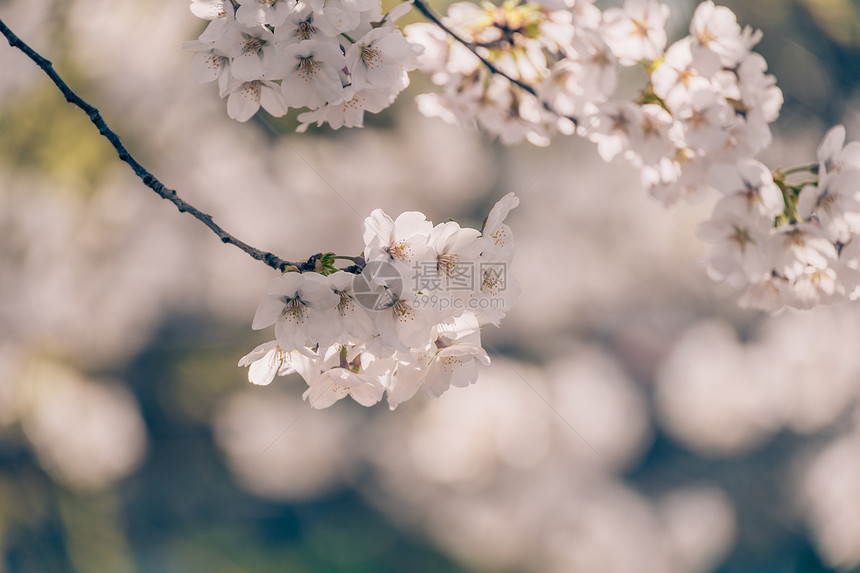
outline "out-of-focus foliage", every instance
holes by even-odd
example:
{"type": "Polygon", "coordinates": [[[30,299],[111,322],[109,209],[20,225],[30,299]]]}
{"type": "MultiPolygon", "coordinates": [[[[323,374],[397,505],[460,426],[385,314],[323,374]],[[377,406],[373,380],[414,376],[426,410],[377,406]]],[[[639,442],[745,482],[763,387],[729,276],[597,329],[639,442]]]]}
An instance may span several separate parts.
{"type": "MultiPolygon", "coordinates": [[[[261,117],[246,126],[231,122],[210,86],[196,86],[186,75],[190,56],[178,47],[197,27],[184,2],[119,3],[108,0],[0,0],[0,18],[50,59],[76,90],[97,106],[147,167],[245,241],[292,259],[323,251],[352,252],[360,219],[378,206],[393,212],[419,208],[435,220],[476,218],[509,190],[523,198],[512,220],[520,248],[515,270],[524,291],[517,308],[487,340],[494,362],[474,386],[436,400],[418,399],[393,413],[341,404],[320,413],[301,402],[301,382],[293,376],[266,388],[251,388],[234,362],[260,340],[249,331],[250,316],[272,273],[159,200],[117,162],[81,113],[65,103],[30,62],[0,45],[0,485],[0,571],[155,572],[449,572],[846,571],[860,563],[860,431],[860,362],[855,351],[860,312],[854,305],[769,317],[738,310],[730,292],[709,282],[700,263],[706,248],[693,238],[708,206],[685,206],[668,213],[644,195],[631,171],[602,163],[583,140],[559,141],[548,149],[504,148],[482,137],[418,117],[408,91],[391,111],[360,131],[290,133],[294,123],[261,117]]],[[[775,144],[765,158],[773,167],[806,161],[827,125],[845,121],[852,139],[860,138],[858,6],[849,0],[729,1],[742,23],[764,29],[762,50],[787,97],[775,144]]],[[[678,36],[694,5],[674,2],[678,36]]]]}

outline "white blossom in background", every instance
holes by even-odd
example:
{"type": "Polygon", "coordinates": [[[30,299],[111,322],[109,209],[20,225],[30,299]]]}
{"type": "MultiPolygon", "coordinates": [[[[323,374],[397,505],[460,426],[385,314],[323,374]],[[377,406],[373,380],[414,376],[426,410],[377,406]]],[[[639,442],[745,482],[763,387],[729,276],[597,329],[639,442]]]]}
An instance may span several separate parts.
{"type": "Polygon", "coordinates": [[[667,41],[665,26],[669,16],[669,7],[656,0],[626,0],[621,8],[613,8],[604,12],[601,30],[603,37],[614,53],[624,65],[634,65],[642,60],[653,61],[661,56],[667,41]]]}
{"type": "Polygon", "coordinates": [[[547,145],[555,133],[571,133],[575,121],[580,133],[596,141],[605,160],[623,157],[641,170],[642,181],[655,197],[667,204],[708,192],[707,175],[711,166],[753,157],[771,142],[769,125],[778,115],[783,98],[763,59],[751,51],[762,35],[740,28],[732,12],[709,2],[700,5],[691,22],[690,35],[667,47],[665,27],[670,9],[658,0],[629,0],[621,7],[601,11],[590,2],[506,5],[499,6],[456,3],[451,6],[445,24],[474,46],[475,52],[512,79],[532,88],[532,92],[493,72],[473,53],[432,24],[415,24],[406,28],[407,38],[424,49],[418,64],[442,89],[438,92],[419,95],[418,104],[421,113],[466,126],[478,126],[510,144],[525,140],[537,145],[547,145]],[[650,79],[641,98],[634,102],[612,100],[620,67],[643,66],[650,79]]]}
{"type": "Polygon", "coordinates": [[[21,414],[21,425],[26,436],[32,444],[37,458],[46,471],[60,481],[84,489],[98,489],[105,488],[133,472],[143,459],[147,441],[145,424],[136,399],[127,389],[118,384],[96,382],[85,378],[75,371],[50,363],[37,363],[24,372],[24,396],[21,414]]]}
{"type": "Polygon", "coordinates": [[[837,569],[846,570],[860,562],[860,546],[856,543],[860,532],[860,460],[860,434],[856,422],[853,431],[829,443],[813,456],[808,465],[799,477],[799,493],[809,526],[825,562],[837,569]]]}
{"type": "Polygon", "coordinates": [[[519,285],[508,270],[515,250],[511,228],[503,221],[520,202],[512,192],[501,199],[491,210],[481,231],[465,228],[452,221],[435,226],[420,212],[406,212],[393,219],[377,208],[364,222],[364,250],[361,257],[346,257],[357,263],[343,271],[333,265],[338,258],[331,254],[314,256],[306,269],[293,267],[272,281],[254,316],[252,328],[260,329],[275,325],[275,340],[260,345],[240,360],[239,366],[249,366],[249,382],[268,386],[275,377],[297,372],[309,386],[303,397],[315,408],[325,408],[348,396],[363,406],[373,406],[386,395],[392,410],[423,387],[428,396],[437,397],[451,387],[466,387],[477,381],[479,365],[488,365],[491,360],[481,344],[481,328],[488,323],[498,325],[518,297],[519,285]]]}
{"type": "Polygon", "coordinates": [[[733,68],[743,59],[750,48],[760,40],[761,31],[753,31],[749,28],[742,30],[734,13],[728,8],[721,6],[715,6],[712,0],[708,0],[699,5],[693,16],[690,26],[690,33],[696,42],[694,49],[699,47],[717,55],[725,68],[733,68]]]}
{"type": "Polygon", "coordinates": [[[243,0],[236,8],[230,2],[193,0],[191,13],[211,22],[197,41],[184,43],[183,48],[197,52],[192,65],[192,75],[200,82],[219,80],[219,96],[228,98],[228,116],[239,121],[248,121],[261,107],[276,118],[286,114],[289,108],[310,108],[302,117],[301,131],[311,123],[329,123],[333,128],[362,126],[364,112],[378,113],[390,105],[409,82],[407,72],[415,67],[416,48],[408,43],[393,22],[408,11],[410,4],[400,6],[383,16],[379,0],[314,0],[310,1],[278,0],[267,1],[243,0]]]}
{"type": "MultiPolygon", "coordinates": [[[[573,133],[570,119],[549,111],[538,97],[501,76],[494,74],[468,49],[429,24],[412,24],[405,30],[407,39],[424,49],[418,60],[419,69],[431,74],[434,83],[443,87],[442,91],[418,96],[419,110],[426,115],[439,117],[449,122],[470,126],[476,124],[509,145],[525,140],[537,145],[548,145],[553,132],[573,133]]],[[[560,109],[567,111],[578,110],[582,103],[584,93],[593,89],[594,81],[575,88],[576,79],[563,66],[558,68],[548,85],[544,80],[550,76],[550,66],[564,59],[567,54],[578,54],[577,47],[583,51],[575,70],[586,70],[594,77],[589,61],[600,61],[586,41],[574,44],[573,23],[566,9],[553,12],[538,4],[504,4],[498,7],[486,3],[479,6],[462,2],[451,5],[445,23],[465,38],[474,42],[477,52],[509,77],[533,86],[548,101],[558,100],[560,109]]],[[[603,81],[600,85],[614,88],[613,82],[603,81]]]]}
{"type": "Polygon", "coordinates": [[[838,125],[827,133],[818,149],[818,164],[804,169],[807,180],[796,184],[786,183],[786,175],[776,172],[776,179],[763,164],[748,160],[739,162],[733,175],[731,168],[714,168],[711,173],[714,186],[728,194],[717,203],[713,217],[700,226],[700,237],[714,244],[708,258],[708,274],[716,280],[726,280],[736,288],[743,289],[741,304],[773,312],[785,306],[804,308],[857,298],[860,282],[857,233],[860,229],[860,148],[856,143],[845,144],[845,129],[838,125]]]}
{"type": "Polygon", "coordinates": [[[241,24],[248,26],[266,25],[276,27],[282,25],[294,8],[296,4],[296,0],[238,0],[239,6],[236,12],[236,20],[241,24]]]}

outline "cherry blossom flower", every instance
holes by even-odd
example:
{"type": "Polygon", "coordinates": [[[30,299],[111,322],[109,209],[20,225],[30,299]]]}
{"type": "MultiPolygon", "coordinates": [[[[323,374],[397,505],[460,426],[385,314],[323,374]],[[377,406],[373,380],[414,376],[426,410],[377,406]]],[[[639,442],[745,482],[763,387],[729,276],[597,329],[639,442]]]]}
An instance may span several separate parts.
{"type": "Polygon", "coordinates": [[[780,277],[772,276],[763,281],[752,283],[740,297],[739,304],[745,308],[754,308],[769,312],[775,312],[787,305],[794,305],[797,300],[795,291],[787,279],[780,277]]]}
{"type": "Polygon", "coordinates": [[[246,26],[265,25],[276,27],[280,26],[284,22],[291,12],[296,4],[296,0],[238,0],[239,6],[236,12],[236,18],[238,22],[246,26]]]}
{"type": "Polygon", "coordinates": [[[270,384],[276,376],[285,376],[296,371],[290,359],[290,354],[277,345],[277,341],[271,341],[258,346],[239,361],[238,367],[249,366],[248,378],[252,384],[264,386],[270,384]]]}
{"type": "Polygon", "coordinates": [[[770,237],[767,253],[770,263],[779,275],[794,280],[812,270],[822,270],[828,268],[837,258],[837,252],[833,244],[825,237],[824,233],[820,228],[810,224],[803,223],[787,226],[780,229],[770,237]]]}
{"type": "Polygon", "coordinates": [[[283,24],[277,27],[274,32],[278,45],[282,47],[298,43],[302,41],[313,39],[328,39],[332,37],[327,34],[322,33],[315,24],[316,13],[311,5],[305,2],[299,1],[296,5],[283,24]]]}
{"type": "Polygon", "coordinates": [[[426,260],[428,255],[428,238],[433,227],[431,222],[427,221],[425,215],[419,212],[405,212],[393,220],[381,210],[377,208],[363,223],[363,234],[365,246],[364,252],[366,260],[389,263],[395,267],[407,286],[412,283],[411,279],[416,264],[426,260]]]}
{"type": "Polygon", "coordinates": [[[275,79],[282,79],[281,88],[284,100],[288,106],[317,108],[327,103],[338,103],[344,99],[344,90],[340,72],[346,65],[346,60],[337,45],[316,39],[309,39],[286,47],[280,52],[278,61],[275,65],[271,77],[275,79]]]}
{"type": "Polygon", "coordinates": [[[822,182],[826,181],[830,175],[842,173],[851,170],[855,171],[860,170],[860,142],[855,141],[845,144],[846,134],[844,126],[838,125],[829,130],[819,146],[817,153],[819,168],[818,172],[819,178],[822,182]]]}
{"type": "Polygon", "coordinates": [[[401,358],[396,374],[388,380],[388,401],[390,409],[394,409],[401,403],[409,399],[423,386],[427,395],[434,398],[438,397],[450,387],[466,387],[474,383],[478,376],[478,364],[489,365],[490,359],[480,342],[480,326],[474,315],[466,314],[450,322],[437,325],[434,329],[433,341],[427,344],[424,348],[412,350],[408,355],[401,358]]]}
{"type": "Polygon", "coordinates": [[[354,287],[356,275],[342,271],[338,271],[326,277],[326,281],[330,289],[339,299],[338,303],[318,318],[322,326],[317,330],[320,346],[329,346],[333,344],[341,344],[356,343],[365,339],[375,332],[375,323],[369,312],[356,298],[354,287]]]}
{"type": "Polygon", "coordinates": [[[401,76],[406,72],[405,64],[414,58],[416,49],[410,45],[398,30],[389,26],[384,26],[370,31],[349,47],[346,55],[352,83],[355,88],[360,89],[367,84],[378,89],[385,89],[393,85],[399,85],[401,76]]]}
{"type": "Polygon", "coordinates": [[[307,372],[309,388],[303,393],[303,398],[309,401],[312,408],[319,409],[328,407],[348,395],[358,403],[364,406],[372,406],[381,400],[385,390],[383,382],[387,374],[393,367],[393,362],[378,359],[366,353],[362,353],[350,360],[346,348],[341,346],[333,346],[326,351],[325,355],[316,360],[303,359],[308,363],[306,368],[316,368],[319,373],[315,376],[307,372]]]}
{"type": "Polygon", "coordinates": [[[666,104],[672,110],[678,110],[690,104],[693,92],[707,90],[711,87],[710,79],[721,67],[717,56],[709,52],[701,52],[697,54],[692,51],[692,38],[687,37],[671,45],[666,52],[662,61],[653,72],[651,78],[654,91],[666,104]]]}
{"type": "Polygon", "coordinates": [[[216,46],[224,53],[232,57],[231,72],[234,78],[244,81],[248,81],[268,77],[275,62],[276,47],[275,46],[275,35],[263,26],[248,28],[240,28],[238,34],[230,34],[216,42],[216,46]]]}
{"type": "Polygon", "coordinates": [[[225,4],[230,4],[225,0],[192,0],[190,7],[190,11],[199,18],[206,20],[214,20],[226,17],[227,13],[231,11],[225,8],[225,4]]]}
{"type": "Polygon", "coordinates": [[[435,226],[431,231],[428,237],[428,245],[435,256],[436,269],[442,275],[449,275],[453,273],[459,264],[476,259],[485,245],[477,239],[482,235],[477,229],[463,228],[453,220],[435,226]]]}
{"type": "Polygon", "coordinates": [[[318,331],[322,326],[313,319],[339,304],[340,298],[327,286],[324,276],[314,273],[301,273],[289,272],[278,277],[271,282],[267,290],[267,295],[257,308],[251,328],[257,330],[274,324],[277,343],[285,350],[302,350],[317,343],[318,331]]]}
{"type": "Polygon", "coordinates": [[[228,93],[229,86],[231,79],[230,67],[231,57],[218,49],[213,42],[192,41],[183,43],[182,47],[195,52],[189,72],[196,82],[205,83],[217,80],[219,85],[219,93],[222,97],[228,93]]]}
{"type": "Polygon", "coordinates": [[[805,185],[801,192],[797,204],[798,214],[805,219],[815,219],[832,242],[847,243],[855,234],[860,233],[860,170],[847,170],[843,172],[832,171],[816,185],[805,185]]]}
{"type": "Polygon", "coordinates": [[[380,309],[375,312],[375,318],[377,330],[380,336],[380,342],[398,351],[407,351],[412,347],[420,347],[426,342],[430,335],[430,331],[434,323],[436,316],[432,308],[418,307],[411,298],[407,298],[392,289],[387,290],[388,297],[381,305],[380,309]]]}
{"type": "Polygon", "coordinates": [[[737,21],[735,14],[729,9],[723,6],[715,6],[712,0],[708,0],[698,5],[693,15],[690,27],[690,34],[699,46],[719,57],[722,65],[727,68],[733,68],[745,57],[751,46],[758,42],[761,32],[751,38],[745,37],[737,21]]]}
{"type": "Polygon", "coordinates": [[[654,61],[663,53],[667,40],[665,25],[669,15],[669,7],[655,0],[625,0],[622,9],[614,8],[605,11],[601,28],[602,36],[620,62],[625,65],[632,65],[642,60],[654,61]]]}
{"type": "Polygon", "coordinates": [[[769,218],[771,224],[772,219],[783,212],[784,206],[782,193],[774,182],[770,171],[765,165],[755,160],[747,159],[739,161],[736,165],[720,165],[711,170],[711,184],[732,201],[737,201],[745,209],[750,212],[754,211],[762,216],[769,218]]]}
{"type": "Polygon", "coordinates": [[[510,228],[504,222],[511,210],[519,205],[520,199],[513,193],[508,193],[494,205],[483,224],[481,234],[484,259],[491,260],[510,261],[513,256],[515,247],[513,241],[513,234],[510,228]]]}
{"type": "Polygon", "coordinates": [[[312,122],[320,126],[327,122],[334,130],[343,127],[363,127],[364,117],[364,112],[378,113],[391,105],[392,98],[382,91],[371,88],[367,88],[357,91],[350,87],[344,90],[344,100],[338,103],[326,104],[320,108],[299,114],[298,119],[302,124],[296,130],[303,133],[312,122]]]}
{"type": "Polygon", "coordinates": [[[273,116],[282,116],[286,111],[287,107],[280,92],[279,86],[271,81],[263,80],[255,80],[247,82],[235,82],[232,87],[228,89],[228,98],[227,109],[229,117],[241,122],[247,121],[262,107],[273,116]]]}
{"type": "Polygon", "coordinates": [[[707,271],[710,278],[718,282],[726,280],[736,288],[767,279],[771,274],[771,266],[765,252],[773,220],[762,217],[746,208],[742,203],[726,198],[717,205],[711,219],[701,224],[698,233],[699,237],[706,241],[715,243],[707,257],[707,271]]]}
{"type": "Polygon", "coordinates": [[[379,0],[324,0],[321,7],[317,11],[317,24],[322,31],[331,36],[336,36],[343,33],[347,33],[359,27],[362,19],[362,12],[369,12],[377,21],[379,14],[379,0]]]}

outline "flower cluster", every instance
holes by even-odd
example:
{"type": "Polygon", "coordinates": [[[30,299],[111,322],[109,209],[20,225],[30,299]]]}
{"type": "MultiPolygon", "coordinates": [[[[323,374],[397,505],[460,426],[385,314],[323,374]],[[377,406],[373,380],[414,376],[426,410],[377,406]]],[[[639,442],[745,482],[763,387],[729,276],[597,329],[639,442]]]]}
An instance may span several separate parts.
{"type": "Polygon", "coordinates": [[[711,165],[752,157],[771,142],[769,123],[777,118],[783,97],[761,56],[751,51],[762,35],[747,28],[742,30],[731,10],[706,1],[695,10],[688,36],[666,48],[668,7],[656,0],[626,0],[623,6],[602,12],[587,0],[568,0],[528,4],[506,1],[500,6],[458,3],[451,6],[445,24],[470,44],[474,52],[430,24],[417,24],[406,27],[407,38],[423,47],[419,68],[429,72],[443,91],[419,96],[418,105],[425,114],[464,124],[476,123],[508,144],[524,139],[539,145],[548,144],[553,131],[569,132],[574,121],[581,133],[594,141],[607,162],[622,156],[641,168],[644,185],[667,204],[706,187],[705,176],[711,165]],[[642,66],[650,78],[637,101],[612,100],[621,67],[642,66]],[[476,54],[503,73],[493,73],[476,54]]]}
{"type": "Polygon", "coordinates": [[[700,237],[714,243],[707,260],[709,275],[716,280],[725,280],[737,288],[744,289],[741,304],[774,312],[785,305],[802,308],[860,297],[860,190],[860,142],[845,143],[846,134],[843,126],[836,126],[829,131],[819,147],[817,165],[772,174],[765,166],[752,159],[712,172],[712,183],[723,195],[716,205],[712,218],[700,226],[700,237]],[[814,179],[794,184],[787,182],[788,177],[808,172],[814,179]]]}
{"type": "Polygon", "coordinates": [[[623,8],[607,10],[603,18],[602,35],[621,65],[641,62],[649,74],[649,84],[636,102],[607,102],[598,106],[598,112],[589,123],[589,137],[596,142],[602,157],[608,160],[620,155],[640,166],[643,184],[660,200],[668,204],[708,189],[708,173],[715,166],[736,163],[754,157],[772,141],[769,125],[778,117],[783,98],[774,77],[766,74],[767,64],[761,56],[751,50],[761,37],[761,32],[741,28],[729,8],[715,6],[710,0],[699,5],[695,11],[690,26],[690,34],[663,50],[666,44],[665,23],[669,9],[655,0],[627,0],[623,8]]]}
{"type": "Polygon", "coordinates": [[[221,97],[226,97],[229,117],[246,122],[262,107],[273,116],[283,116],[289,108],[309,108],[298,117],[304,129],[311,122],[331,124],[333,128],[363,126],[364,111],[376,113],[388,107],[408,84],[408,71],[414,68],[416,49],[409,44],[393,23],[412,7],[406,3],[382,16],[380,0],[235,0],[192,0],[191,10],[196,16],[211,21],[197,41],[187,42],[182,47],[196,52],[191,68],[192,75],[200,82],[218,81],[221,97]]]}
{"type": "Polygon", "coordinates": [[[314,408],[325,408],[347,395],[366,407],[378,403],[386,392],[391,409],[413,396],[422,385],[429,396],[437,397],[451,386],[465,387],[476,381],[478,364],[489,364],[489,357],[481,345],[481,328],[487,324],[498,325],[519,294],[519,285],[507,270],[515,251],[511,230],[504,222],[508,212],[520,202],[511,192],[492,208],[480,232],[451,221],[434,225],[420,212],[406,212],[394,219],[377,209],[363,222],[364,256],[354,258],[320,254],[307,263],[306,273],[295,267],[272,281],[254,316],[252,328],[259,329],[274,325],[275,340],[258,346],[238,363],[249,368],[249,381],[262,386],[271,383],[275,376],[298,372],[309,386],[304,396],[314,408]],[[342,257],[356,264],[339,271],[333,264],[342,257]]]}
{"type": "Polygon", "coordinates": [[[537,145],[547,145],[553,132],[573,133],[575,117],[593,110],[593,103],[603,101],[616,87],[615,59],[597,31],[601,12],[589,3],[577,2],[574,6],[552,1],[553,6],[505,0],[500,7],[486,2],[480,5],[463,2],[452,4],[443,23],[470,47],[455,40],[440,28],[431,24],[413,24],[406,28],[407,39],[424,48],[419,60],[419,69],[431,74],[433,82],[443,87],[441,92],[420,95],[417,101],[420,110],[426,115],[465,125],[475,124],[510,145],[525,139],[537,145]],[[485,62],[490,63],[498,73],[488,67],[485,62]]]}

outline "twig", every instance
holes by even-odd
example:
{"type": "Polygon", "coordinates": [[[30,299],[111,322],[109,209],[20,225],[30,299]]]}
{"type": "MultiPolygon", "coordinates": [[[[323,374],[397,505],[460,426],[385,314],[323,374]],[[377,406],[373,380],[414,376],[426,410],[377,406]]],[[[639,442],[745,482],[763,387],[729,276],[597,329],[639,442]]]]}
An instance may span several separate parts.
{"type": "Polygon", "coordinates": [[[288,267],[301,264],[284,260],[271,253],[253,247],[231,235],[214,222],[211,216],[201,211],[178,196],[176,191],[165,186],[136,160],[131,155],[122,143],[118,135],[108,127],[97,109],[80,98],[55,71],[51,62],[39,54],[16,36],[0,18],[0,31],[7,39],[11,46],[20,50],[43,70],[64,95],[66,100],[83,110],[102,135],[108,140],[117,152],[120,159],[129,165],[146,186],[163,198],[173,203],[180,212],[186,212],[194,216],[216,234],[223,243],[232,244],[256,259],[277,270],[283,271],[288,267]]]}
{"type": "Polygon", "coordinates": [[[512,83],[538,99],[546,110],[560,117],[564,117],[569,120],[575,125],[578,125],[578,121],[574,118],[569,116],[565,116],[553,110],[549,104],[541,99],[534,87],[505,73],[489,60],[478,52],[475,44],[468,41],[444,23],[439,15],[438,15],[422,0],[413,0],[413,4],[418,10],[424,16],[475,55],[490,72],[505,78],[512,83]]]}
{"type": "Polygon", "coordinates": [[[444,31],[455,40],[463,45],[468,49],[493,73],[501,76],[507,79],[514,84],[538,98],[534,88],[518,79],[514,78],[502,71],[489,60],[476,51],[474,43],[468,41],[442,22],[441,18],[427,5],[421,0],[413,0],[414,6],[427,18],[444,31]]]}

